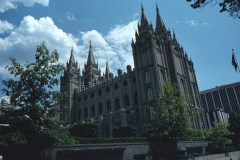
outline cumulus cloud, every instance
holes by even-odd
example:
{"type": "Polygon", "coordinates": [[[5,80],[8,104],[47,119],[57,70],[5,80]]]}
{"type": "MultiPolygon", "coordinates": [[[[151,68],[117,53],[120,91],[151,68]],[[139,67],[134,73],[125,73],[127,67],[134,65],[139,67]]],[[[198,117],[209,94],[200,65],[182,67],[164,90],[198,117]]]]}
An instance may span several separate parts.
{"type": "Polygon", "coordinates": [[[66,12],[66,18],[71,21],[75,21],[76,19],[74,15],[69,12],[66,12]]]}
{"type": "Polygon", "coordinates": [[[191,26],[197,26],[198,24],[199,23],[194,20],[188,20],[185,22],[191,26]]]}
{"type": "Polygon", "coordinates": [[[1,34],[8,31],[12,30],[14,27],[13,25],[6,20],[4,21],[0,20],[0,34],[1,34]]]}
{"type": "Polygon", "coordinates": [[[60,62],[65,63],[69,59],[70,55],[70,51],[73,46],[75,58],[79,63],[82,70],[87,59],[89,48],[89,41],[92,40],[92,48],[94,53],[95,59],[98,63],[102,71],[105,71],[106,61],[108,61],[111,70],[116,74],[116,70],[119,68],[125,70],[127,64],[133,65],[132,51],[131,46],[131,40],[134,36],[137,25],[137,21],[132,21],[127,24],[123,25],[117,25],[111,29],[108,33],[104,35],[99,32],[95,30],[92,30],[84,32],[80,32],[80,37],[77,37],[69,33],[64,32],[64,31],[56,26],[53,21],[50,17],[44,17],[37,19],[31,16],[24,17],[19,26],[15,27],[6,38],[0,38],[0,46],[4,46],[0,48],[1,59],[0,60],[0,75],[3,77],[8,77],[9,75],[3,66],[6,66],[8,61],[6,60],[10,57],[14,57],[20,62],[30,61],[34,59],[36,48],[43,40],[47,46],[50,51],[57,49],[60,55],[60,62]]]}
{"type": "Polygon", "coordinates": [[[18,4],[18,3],[22,3],[23,5],[27,7],[31,7],[36,3],[38,3],[44,6],[48,6],[49,4],[49,0],[0,0],[0,12],[2,13],[10,9],[16,9],[18,4]]]}

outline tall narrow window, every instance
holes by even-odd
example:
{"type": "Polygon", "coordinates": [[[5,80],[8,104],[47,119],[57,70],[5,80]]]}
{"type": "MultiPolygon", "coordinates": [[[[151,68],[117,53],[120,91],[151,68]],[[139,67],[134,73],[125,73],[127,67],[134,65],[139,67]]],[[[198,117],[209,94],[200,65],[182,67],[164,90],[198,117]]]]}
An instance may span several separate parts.
{"type": "Polygon", "coordinates": [[[111,102],[109,101],[107,101],[107,112],[109,113],[111,110],[111,102]]]}
{"type": "Polygon", "coordinates": [[[134,100],[136,106],[138,103],[138,96],[137,91],[134,95],[134,100]]]}
{"type": "Polygon", "coordinates": [[[85,118],[88,118],[88,108],[85,108],[85,118]]]}
{"type": "Polygon", "coordinates": [[[124,96],[124,101],[125,107],[128,107],[130,105],[129,100],[129,96],[127,95],[124,96]]]}
{"type": "Polygon", "coordinates": [[[95,106],[92,106],[91,109],[92,117],[96,116],[95,115],[95,106]]]}
{"type": "Polygon", "coordinates": [[[81,110],[79,108],[78,113],[78,121],[82,120],[81,119],[81,110]]]}
{"type": "Polygon", "coordinates": [[[164,70],[161,70],[162,76],[162,80],[165,81],[166,81],[166,76],[164,70]]]}
{"type": "Polygon", "coordinates": [[[153,99],[152,90],[153,89],[149,88],[147,90],[148,100],[152,100],[153,99]]]}
{"type": "Polygon", "coordinates": [[[149,71],[146,71],[145,74],[145,79],[146,83],[150,83],[150,76],[149,71]]]}
{"type": "Polygon", "coordinates": [[[101,103],[99,105],[99,114],[102,114],[103,112],[103,107],[101,103]]]}
{"type": "Polygon", "coordinates": [[[119,98],[116,98],[115,100],[115,104],[116,110],[120,109],[120,102],[119,98]]]}
{"type": "Polygon", "coordinates": [[[151,120],[155,119],[154,112],[154,108],[151,107],[149,110],[150,118],[151,120]]]}

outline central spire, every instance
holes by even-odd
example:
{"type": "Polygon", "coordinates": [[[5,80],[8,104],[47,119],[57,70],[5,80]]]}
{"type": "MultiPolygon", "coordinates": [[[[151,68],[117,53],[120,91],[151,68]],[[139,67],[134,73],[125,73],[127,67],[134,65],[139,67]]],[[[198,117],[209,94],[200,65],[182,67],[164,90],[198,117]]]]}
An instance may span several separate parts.
{"type": "Polygon", "coordinates": [[[92,50],[91,41],[91,39],[89,43],[90,45],[89,52],[88,56],[87,65],[96,64],[95,61],[92,50]]]}
{"type": "Polygon", "coordinates": [[[75,63],[75,61],[73,53],[73,48],[72,46],[71,53],[69,63],[75,63]]]}
{"type": "Polygon", "coordinates": [[[144,25],[148,26],[149,24],[145,14],[144,11],[143,5],[141,4],[142,15],[141,16],[141,26],[146,26],[144,25]]]}
{"type": "Polygon", "coordinates": [[[156,31],[158,32],[164,29],[165,29],[165,25],[162,19],[162,18],[159,13],[159,9],[157,3],[156,6],[157,15],[156,22],[156,31]]]}

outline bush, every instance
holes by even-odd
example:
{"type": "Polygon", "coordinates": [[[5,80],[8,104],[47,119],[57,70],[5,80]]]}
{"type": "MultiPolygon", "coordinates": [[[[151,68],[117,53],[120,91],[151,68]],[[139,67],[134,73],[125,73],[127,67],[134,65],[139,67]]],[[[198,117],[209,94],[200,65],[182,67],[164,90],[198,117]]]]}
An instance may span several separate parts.
{"type": "Polygon", "coordinates": [[[94,123],[81,123],[79,124],[74,124],[70,126],[68,130],[69,130],[69,131],[72,136],[83,137],[87,138],[96,137],[98,136],[98,125],[94,123]]]}
{"type": "Polygon", "coordinates": [[[136,129],[132,126],[124,126],[120,127],[117,127],[113,128],[113,137],[135,137],[136,135],[136,129]]]}
{"type": "Polygon", "coordinates": [[[98,138],[100,137],[88,138],[78,137],[74,137],[74,140],[75,144],[91,144],[108,143],[125,143],[142,142],[146,142],[146,138],[144,137],[134,137],[118,138],[98,138]]]}

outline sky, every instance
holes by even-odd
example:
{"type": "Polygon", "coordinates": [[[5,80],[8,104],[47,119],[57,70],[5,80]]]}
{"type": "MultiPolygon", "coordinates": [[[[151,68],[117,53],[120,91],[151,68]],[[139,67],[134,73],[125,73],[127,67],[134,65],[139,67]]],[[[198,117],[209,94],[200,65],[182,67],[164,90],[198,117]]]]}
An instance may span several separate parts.
{"type": "MultiPolygon", "coordinates": [[[[134,67],[133,62],[131,45],[131,41],[135,36],[135,31],[141,15],[141,2],[148,20],[155,26],[156,20],[156,2],[159,8],[160,14],[167,28],[175,32],[177,39],[194,63],[195,71],[200,91],[216,87],[222,85],[240,81],[240,73],[236,73],[233,66],[231,65],[232,49],[234,49],[236,58],[240,65],[240,19],[230,17],[227,13],[219,13],[219,7],[211,4],[201,9],[192,9],[189,4],[184,0],[106,0],[0,0],[0,80],[12,78],[4,66],[9,65],[9,57],[16,58],[18,62],[23,63],[27,61],[33,61],[37,46],[44,41],[51,52],[56,48],[60,56],[60,62],[65,64],[70,56],[71,47],[73,49],[75,58],[79,63],[81,70],[86,62],[89,48],[89,42],[91,39],[94,56],[103,73],[107,60],[111,71],[116,74],[117,69],[126,70],[126,66],[130,65],[134,67]]],[[[0,97],[5,96],[1,92],[0,97]]],[[[0,89],[2,85],[0,82],[0,89]]]]}

